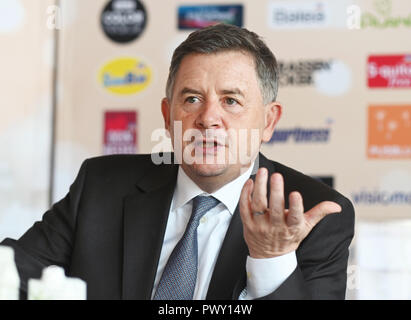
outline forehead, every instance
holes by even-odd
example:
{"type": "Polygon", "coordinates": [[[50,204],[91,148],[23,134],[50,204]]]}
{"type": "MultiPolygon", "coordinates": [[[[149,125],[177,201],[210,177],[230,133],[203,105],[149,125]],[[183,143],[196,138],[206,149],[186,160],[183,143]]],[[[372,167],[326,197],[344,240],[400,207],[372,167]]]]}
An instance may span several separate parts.
{"type": "Polygon", "coordinates": [[[245,90],[247,88],[252,89],[257,87],[257,77],[254,59],[250,54],[240,51],[224,51],[219,53],[202,54],[196,53],[190,54],[184,57],[181,62],[176,77],[174,89],[184,87],[189,85],[194,86],[206,86],[212,84],[219,86],[238,86],[245,90]]]}

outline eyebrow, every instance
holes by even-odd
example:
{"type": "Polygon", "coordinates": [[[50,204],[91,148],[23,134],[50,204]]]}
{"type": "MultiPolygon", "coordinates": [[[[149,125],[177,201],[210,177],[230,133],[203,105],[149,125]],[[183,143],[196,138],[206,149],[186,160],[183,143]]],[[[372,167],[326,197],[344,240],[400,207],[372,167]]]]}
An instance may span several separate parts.
{"type": "Polygon", "coordinates": [[[191,88],[185,87],[180,91],[179,95],[182,96],[186,94],[203,94],[199,91],[191,88]]]}
{"type": "Polygon", "coordinates": [[[244,97],[244,95],[242,91],[238,88],[235,88],[231,89],[221,90],[222,95],[223,94],[227,94],[231,95],[232,94],[239,95],[243,97],[244,97]]]}
{"type": "MultiPolygon", "coordinates": [[[[242,91],[238,88],[234,88],[232,89],[225,89],[220,91],[220,94],[232,94],[239,95],[243,97],[244,97],[244,95],[242,91]]],[[[180,91],[180,96],[187,94],[201,94],[203,93],[199,91],[191,88],[185,87],[180,91]]]]}

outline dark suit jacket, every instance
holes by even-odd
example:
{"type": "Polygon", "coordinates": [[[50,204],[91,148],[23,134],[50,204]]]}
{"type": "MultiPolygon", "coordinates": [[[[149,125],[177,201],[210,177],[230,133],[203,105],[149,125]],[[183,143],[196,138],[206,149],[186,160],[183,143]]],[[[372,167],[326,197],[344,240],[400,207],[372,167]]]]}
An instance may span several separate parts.
{"type": "MultiPolygon", "coordinates": [[[[150,299],[164,236],[170,206],[177,178],[178,165],[153,165],[150,155],[117,155],[93,158],[84,161],[77,177],[65,198],[55,204],[44,215],[41,222],[36,222],[19,240],[5,239],[1,244],[14,247],[16,262],[21,279],[21,292],[23,298],[27,290],[27,279],[40,277],[42,269],[49,265],[63,266],[68,276],[81,278],[87,282],[88,299],[150,299]]],[[[274,292],[262,299],[343,299],[345,295],[348,249],[354,233],[354,211],[350,201],[331,188],[286,166],[269,160],[260,154],[260,167],[266,167],[270,173],[279,172],[284,176],[286,199],[291,191],[298,190],[303,195],[305,211],[324,200],[331,200],[340,204],[343,209],[342,213],[329,215],[318,224],[296,250],[298,266],[287,280],[274,292]]],[[[245,264],[248,250],[243,238],[242,224],[237,206],[218,257],[207,294],[207,299],[236,299],[245,285],[245,264]]]]}

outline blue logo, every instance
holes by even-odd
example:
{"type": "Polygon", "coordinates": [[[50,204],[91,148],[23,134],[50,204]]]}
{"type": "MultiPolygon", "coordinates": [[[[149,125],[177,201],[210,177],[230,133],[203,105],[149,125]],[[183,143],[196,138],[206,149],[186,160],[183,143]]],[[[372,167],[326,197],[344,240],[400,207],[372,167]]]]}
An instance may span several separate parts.
{"type": "Polygon", "coordinates": [[[274,134],[268,143],[286,143],[292,141],[298,143],[325,143],[329,141],[331,128],[316,128],[312,129],[304,128],[296,127],[298,128],[284,129],[278,129],[274,130],[274,134]]]}
{"type": "Polygon", "coordinates": [[[411,205],[411,192],[401,191],[386,191],[372,190],[374,191],[361,190],[360,192],[356,192],[352,193],[352,199],[355,204],[372,205],[411,205]]]}
{"type": "Polygon", "coordinates": [[[241,27],[243,26],[243,5],[199,5],[197,6],[180,6],[178,9],[178,27],[180,30],[195,29],[199,29],[220,23],[235,25],[241,27]]]}

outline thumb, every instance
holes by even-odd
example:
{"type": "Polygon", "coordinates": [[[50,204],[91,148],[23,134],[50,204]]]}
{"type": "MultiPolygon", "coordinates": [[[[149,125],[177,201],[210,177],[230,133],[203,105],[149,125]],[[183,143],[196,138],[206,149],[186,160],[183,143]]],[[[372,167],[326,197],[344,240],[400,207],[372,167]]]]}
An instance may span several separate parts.
{"type": "Polygon", "coordinates": [[[315,206],[304,214],[305,217],[307,222],[313,227],[327,215],[333,213],[338,213],[342,211],[342,209],[340,205],[334,202],[330,201],[323,201],[315,206]]]}

